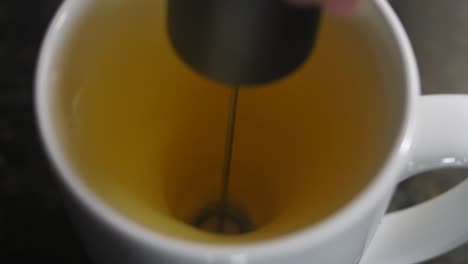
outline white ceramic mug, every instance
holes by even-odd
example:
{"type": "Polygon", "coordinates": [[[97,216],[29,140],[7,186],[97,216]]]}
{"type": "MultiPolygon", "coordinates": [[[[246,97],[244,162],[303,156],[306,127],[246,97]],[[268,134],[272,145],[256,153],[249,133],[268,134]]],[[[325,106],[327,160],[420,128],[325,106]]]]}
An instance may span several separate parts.
{"type": "Polygon", "coordinates": [[[378,89],[385,89],[391,113],[389,120],[393,144],[386,161],[370,185],[345,207],[320,223],[290,236],[247,245],[217,246],[179,240],[162,235],[138,225],[115,212],[86,187],[65,157],[63,145],[59,141],[54,116],[53,97],[58,88],[56,76],[68,38],[79,22],[87,19],[86,12],[96,7],[97,0],[65,0],[51,26],[44,43],[37,70],[36,91],[36,109],[42,136],[51,159],[57,168],[67,194],[70,212],[93,259],[100,263],[136,263],[255,264],[300,264],[309,263],[332,264],[404,264],[418,262],[443,253],[463,243],[468,240],[468,181],[463,182],[448,192],[423,204],[388,215],[384,215],[391,197],[398,182],[419,172],[449,166],[459,167],[468,165],[468,96],[452,95],[421,96],[416,62],[405,32],[387,2],[383,0],[363,1],[358,16],[352,19],[369,33],[369,40],[377,52],[384,71],[385,85],[378,89]]]}

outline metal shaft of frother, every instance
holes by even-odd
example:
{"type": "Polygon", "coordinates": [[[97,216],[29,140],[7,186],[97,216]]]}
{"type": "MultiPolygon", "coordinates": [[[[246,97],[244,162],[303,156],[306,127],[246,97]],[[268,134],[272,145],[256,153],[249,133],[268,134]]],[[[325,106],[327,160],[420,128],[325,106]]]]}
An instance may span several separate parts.
{"type": "Polygon", "coordinates": [[[227,212],[229,205],[229,186],[230,180],[232,159],[235,130],[237,108],[237,104],[239,91],[239,86],[232,86],[231,91],[231,95],[229,109],[227,129],[225,144],[224,164],[223,169],[222,187],[221,200],[221,211],[219,217],[218,228],[218,232],[224,232],[224,225],[227,212]]]}
{"type": "Polygon", "coordinates": [[[321,11],[319,7],[299,8],[289,5],[285,0],[169,0],[167,7],[167,31],[171,44],[179,58],[194,71],[211,80],[234,86],[232,86],[228,118],[220,201],[201,210],[191,221],[192,225],[210,232],[223,233],[246,233],[252,231],[253,227],[246,214],[239,208],[233,208],[229,200],[229,191],[238,95],[240,87],[254,87],[284,78],[303,64],[314,49],[320,23],[321,11]]]}

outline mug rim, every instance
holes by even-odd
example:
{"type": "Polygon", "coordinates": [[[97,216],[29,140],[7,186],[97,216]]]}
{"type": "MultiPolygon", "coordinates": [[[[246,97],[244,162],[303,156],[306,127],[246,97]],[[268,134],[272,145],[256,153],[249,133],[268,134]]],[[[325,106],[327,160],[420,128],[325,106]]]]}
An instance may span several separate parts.
{"type": "Polygon", "coordinates": [[[391,31],[391,36],[396,44],[392,48],[397,49],[403,73],[405,100],[405,107],[397,138],[387,155],[387,159],[373,178],[362,191],[343,207],[318,222],[302,230],[276,238],[263,241],[250,242],[240,245],[216,245],[209,243],[190,241],[166,235],[136,223],[112,208],[94,194],[79,177],[79,173],[71,168],[61,145],[54,127],[54,118],[50,109],[52,93],[50,87],[55,77],[52,65],[62,57],[57,55],[64,44],[66,29],[80,21],[86,8],[91,8],[97,1],[89,0],[65,0],[60,7],[49,27],[42,45],[36,70],[35,83],[35,111],[38,122],[39,132],[49,158],[57,172],[57,176],[76,200],[102,222],[126,237],[144,244],[151,248],[158,248],[175,255],[184,255],[196,259],[205,260],[207,255],[215,257],[223,257],[236,255],[243,256],[266,256],[273,257],[310,248],[335,236],[348,227],[356,223],[381,200],[382,196],[397,180],[398,173],[402,171],[411,142],[415,124],[415,106],[420,86],[416,61],[410,42],[398,18],[386,0],[362,1],[375,6],[385,22],[385,26],[391,31]]]}

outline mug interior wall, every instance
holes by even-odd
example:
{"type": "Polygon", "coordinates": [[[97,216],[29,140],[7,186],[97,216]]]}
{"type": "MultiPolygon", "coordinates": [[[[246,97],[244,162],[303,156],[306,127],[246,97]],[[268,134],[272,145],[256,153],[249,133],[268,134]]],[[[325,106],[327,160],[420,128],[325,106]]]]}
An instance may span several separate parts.
{"type": "MultiPolygon", "coordinates": [[[[71,62],[67,58],[69,53],[81,50],[108,50],[109,46],[103,42],[93,41],[87,42],[79,39],[90,35],[89,28],[98,27],[98,25],[91,23],[93,19],[111,18],[116,15],[109,11],[104,11],[106,4],[102,3],[103,9],[93,7],[84,11],[83,15],[92,19],[74,24],[68,31],[68,37],[62,44],[63,50],[58,51],[56,55],[57,60],[54,66],[55,76],[61,76],[50,87],[55,90],[55,99],[52,107],[56,120],[62,120],[54,124],[60,136],[62,142],[67,142],[70,135],[69,131],[78,124],[73,122],[76,111],[76,101],[78,90],[87,77],[79,74],[82,69],[88,68],[92,58],[85,56],[71,62]],[[73,85],[64,85],[63,79],[67,79],[66,83],[73,85]]],[[[380,87],[375,87],[385,93],[385,110],[381,113],[384,117],[386,126],[385,134],[381,135],[381,152],[377,153],[379,161],[383,162],[385,153],[389,152],[398,135],[406,104],[404,80],[397,76],[404,76],[402,72],[400,57],[392,46],[394,43],[387,44],[389,40],[381,38],[387,32],[382,32],[379,25],[362,23],[362,34],[370,34],[369,48],[378,60],[379,74],[383,79],[380,87]]],[[[178,213],[181,205],[167,203],[168,197],[172,201],[177,200],[166,195],[164,191],[158,190],[158,194],[154,197],[154,190],[141,192],[139,196],[131,194],[139,188],[153,188],[159,184],[153,181],[140,180],[136,185],[108,181],[97,183],[101,185],[100,193],[108,191],[106,195],[111,197],[120,203],[119,210],[125,214],[136,212],[141,213],[151,211],[149,218],[158,217],[158,228],[164,226],[176,233],[191,233],[198,235],[197,231],[174,224],[174,219],[187,217],[186,212],[178,213]]],[[[280,195],[275,195],[281,192],[286,185],[275,187],[262,186],[260,181],[250,192],[255,194],[251,197],[262,196],[265,200],[260,199],[255,208],[272,208],[257,219],[260,224],[268,224],[282,214],[288,197],[284,192],[280,195]],[[270,206],[277,203],[278,207],[270,206]]],[[[199,204],[190,207],[195,208],[210,202],[213,196],[219,196],[219,192],[212,192],[209,196],[196,192],[204,189],[197,188],[197,180],[187,184],[173,184],[166,188],[175,188],[175,193],[186,191],[193,191],[194,202],[199,204]]],[[[228,102],[228,92],[220,90],[215,92],[216,102],[228,102]]],[[[82,174],[87,173],[80,164],[80,156],[70,157],[74,162],[74,169],[82,174]]],[[[136,32],[130,29],[125,30],[125,24],[121,23],[113,23],[112,28],[125,32],[131,36],[136,32]]],[[[220,132],[225,124],[223,119],[226,115],[224,110],[218,113],[218,118],[223,122],[217,122],[220,132]]],[[[127,10],[128,19],[136,19],[140,14],[131,8],[127,10]]],[[[209,187],[204,186],[205,190],[213,189],[218,190],[219,181],[213,180],[216,185],[209,187]]],[[[185,69],[184,74],[190,75],[189,80],[198,80],[198,78],[185,69]]],[[[211,138],[223,139],[220,135],[207,135],[211,138]]],[[[213,149],[213,153],[222,153],[222,148],[213,149]]],[[[154,8],[162,9],[159,3],[154,3],[154,8]]],[[[124,1],[119,1],[123,8],[127,7],[124,1]]],[[[102,34],[93,36],[97,39],[102,38],[102,34]]],[[[63,153],[70,153],[71,149],[65,149],[63,153]]],[[[155,223],[142,223],[153,227],[155,223]]],[[[200,141],[199,148],[203,148],[204,144],[200,141]]],[[[144,46],[142,50],[152,48],[149,46],[144,46]]],[[[277,178],[280,182],[286,180],[282,178],[277,178]]],[[[142,215],[144,219],[148,219],[147,215],[142,215]]],[[[213,85],[214,90],[220,88],[213,85]]],[[[106,27],[111,28],[110,23],[106,27]]],[[[183,67],[180,63],[178,67],[183,67]]]]}
{"type": "Polygon", "coordinates": [[[367,43],[369,51],[374,54],[374,56],[378,62],[377,65],[382,81],[381,83],[385,98],[385,114],[387,129],[383,137],[382,144],[384,144],[383,150],[388,154],[397,141],[400,135],[404,132],[403,127],[408,108],[410,101],[407,82],[408,78],[407,66],[402,55],[401,45],[395,37],[394,28],[388,27],[388,22],[383,18],[381,10],[375,5],[367,4],[362,4],[362,14],[355,19],[360,26],[360,30],[372,36],[367,43]]]}

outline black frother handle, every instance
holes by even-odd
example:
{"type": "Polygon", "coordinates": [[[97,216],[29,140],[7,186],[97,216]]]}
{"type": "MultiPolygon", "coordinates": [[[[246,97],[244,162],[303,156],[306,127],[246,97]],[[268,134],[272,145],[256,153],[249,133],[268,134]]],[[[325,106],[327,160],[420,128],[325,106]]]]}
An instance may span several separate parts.
{"type": "Polygon", "coordinates": [[[245,86],[260,84],[276,80],[289,74],[302,64],[308,57],[315,45],[322,11],[317,7],[299,8],[289,5],[283,0],[168,0],[168,32],[173,46],[180,57],[184,61],[196,71],[211,79],[225,83],[245,86]]]}

